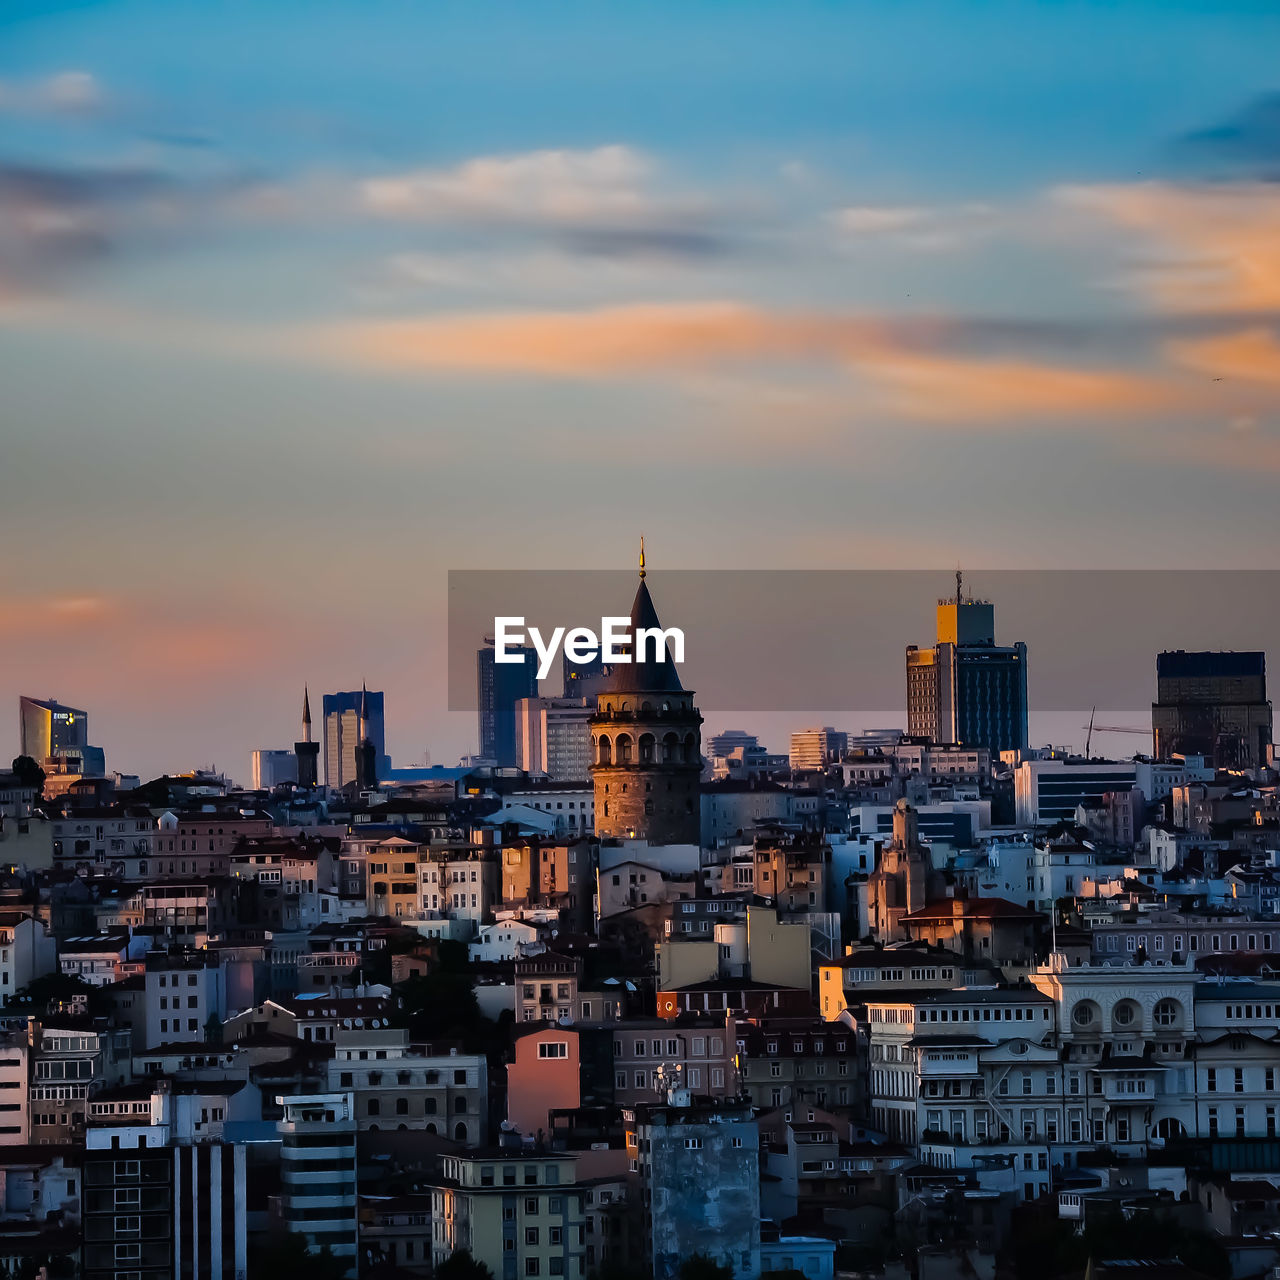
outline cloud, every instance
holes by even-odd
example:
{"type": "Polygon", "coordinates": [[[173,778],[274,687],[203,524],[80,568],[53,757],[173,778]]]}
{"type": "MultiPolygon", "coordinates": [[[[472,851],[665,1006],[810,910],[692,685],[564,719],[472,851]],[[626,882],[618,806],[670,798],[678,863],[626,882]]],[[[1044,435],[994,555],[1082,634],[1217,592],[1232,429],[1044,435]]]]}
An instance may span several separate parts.
{"type": "Polygon", "coordinates": [[[426,169],[368,179],[359,185],[359,206],[374,216],[422,224],[478,227],[550,235],[585,254],[609,256],[701,256],[724,248],[718,208],[704,196],[668,190],[651,158],[628,146],[612,145],[585,150],[551,149],[510,155],[477,157],[449,169],[426,169]]]}
{"type": "Polygon", "coordinates": [[[1221,125],[1184,135],[1179,141],[1178,150],[1192,160],[1202,164],[1216,177],[1257,178],[1275,182],[1280,178],[1280,92],[1257,96],[1234,116],[1221,125]]]}
{"type": "Polygon", "coordinates": [[[1010,419],[1019,415],[1142,414],[1173,405],[1173,391],[1157,378],[1115,370],[1074,368],[1004,357],[989,358],[955,353],[974,338],[963,322],[940,320],[903,321],[854,315],[772,311],[734,303],[712,302],[609,307],[575,312],[521,312],[445,315],[406,320],[371,321],[312,330],[294,336],[291,347],[376,367],[590,379],[620,376],[685,375],[723,366],[810,366],[849,373],[868,383],[874,405],[921,419],[941,420],[1010,419]]]}
{"type": "Polygon", "coordinates": [[[975,232],[991,230],[999,217],[992,206],[977,202],[955,206],[859,205],[842,207],[831,212],[825,220],[845,247],[865,241],[896,240],[913,249],[946,249],[965,243],[975,232]]]}
{"type": "Polygon", "coordinates": [[[1217,185],[1186,185],[1152,182],[1137,184],[1078,186],[1057,189],[1055,200],[1072,209],[1083,210],[1139,234],[1144,242],[1144,257],[1122,276],[1120,283],[1138,291],[1160,309],[1177,312],[1268,311],[1280,308],[1280,186],[1252,181],[1217,185]]]}
{"type": "Polygon", "coordinates": [[[1196,340],[1169,343],[1170,356],[1179,364],[1221,379],[1237,379],[1245,382],[1280,386],[1280,343],[1274,330],[1263,326],[1237,332],[1196,340]]]}
{"type": "Polygon", "coordinates": [[[0,81],[0,111],[36,115],[76,115],[97,113],[107,104],[107,97],[98,80],[90,73],[78,70],[65,70],[41,79],[24,81],[0,81]]]}

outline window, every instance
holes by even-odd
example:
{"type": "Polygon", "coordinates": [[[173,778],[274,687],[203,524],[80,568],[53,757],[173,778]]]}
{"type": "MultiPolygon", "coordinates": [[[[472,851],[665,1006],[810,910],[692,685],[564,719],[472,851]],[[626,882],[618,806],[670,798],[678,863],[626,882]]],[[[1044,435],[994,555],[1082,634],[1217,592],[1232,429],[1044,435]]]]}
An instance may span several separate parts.
{"type": "Polygon", "coordinates": [[[568,1057],[568,1043],[565,1041],[541,1042],[538,1047],[538,1059],[564,1059],[568,1057]]]}

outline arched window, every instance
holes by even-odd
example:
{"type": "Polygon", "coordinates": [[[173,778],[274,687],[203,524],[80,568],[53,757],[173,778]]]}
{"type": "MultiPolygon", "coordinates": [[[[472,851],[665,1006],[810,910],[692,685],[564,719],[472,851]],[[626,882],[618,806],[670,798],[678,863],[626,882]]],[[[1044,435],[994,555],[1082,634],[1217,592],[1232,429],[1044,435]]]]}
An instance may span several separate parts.
{"type": "Polygon", "coordinates": [[[646,733],[639,736],[639,760],[641,764],[652,764],[654,760],[654,752],[655,740],[653,734],[646,733]]]}
{"type": "Polygon", "coordinates": [[[455,1097],[453,1110],[455,1114],[465,1114],[467,1110],[466,1100],[464,1096],[455,1097]]]}
{"type": "Polygon", "coordinates": [[[683,747],[683,763],[693,763],[696,757],[695,740],[693,733],[685,736],[683,747]]]}
{"type": "Polygon", "coordinates": [[[455,1140],[463,1142],[467,1141],[467,1127],[465,1123],[458,1123],[455,1128],[454,1135],[455,1140]]]}
{"type": "Polygon", "coordinates": [[[1114,1026],[1119,1030],[1126,1030],[1135,1026],[1140,1021],[1140,1010],[1135,1001],[1127,999],[1118,1002],[1113,1009],[1112,1016],[1114,1026]]]}
{"type": "Polygon", "coordinates": [[[598,744],[598,760],[601,765],[610,765],[612,762],[612,747],[610,739],[603,734],[599,739],[598,744]]]}
{"type": "Polygon", "coordinates": [[[396,1100],[396,1115],[409,1115],[409,1101],[406,1097],[401,1097],[396,1100]]]}
{"type": "Polygon", "coordinates": [[[1166,1029],[1177,1027],[1181,1024],[1182,1012],[1181,1005],[1175,1000],[1166,998],[1159,1001],[1156,1005],[1154,1011],[1154,1022],[1157,1027],[1166,1029]]]}
{"type": "Polygon", "coordinates": [[[677,759],[679,739],[675,733],[668,733],[662,738],[661,757],[662,763],[673,763],[677,759]]]}
{"type": "Polygon", "coordinates": [[[380,1101],[376,1098],[369,1098],[367,1105],[367,1114],[371,1116],[376,1116],[380,1114],[380,1101]]]}
{"type": "Polygon", "coordinates": [[[428,1123],[425,1128],[426,1133],[434,1135],[438,1133],[437,1126],[433,1123],[428,1123]]]}
{"type": "Polygon", "coordinates": [[[428,1097],[425,1101],[424,1114],[429,1115],[433,1115],[437,1113],[437,1100],[433,1097],[428,1097]]]}
{"type": "Polygon", "coordinates": [[[1098,1007],[1094,1002],[1087,1000],[1082,1000],[1075,1005],[1072,1012],[1072,1022],[1077,1029],[1084,1030],[1097,1029],[1100,1020],[1098,1007]]]}
{"type": "Polygon", "coordinates": [[[629,734],[618,735],[617,742],[617,763],[621,766],[631,765],[632,759],[632,740],[629,734]]]}

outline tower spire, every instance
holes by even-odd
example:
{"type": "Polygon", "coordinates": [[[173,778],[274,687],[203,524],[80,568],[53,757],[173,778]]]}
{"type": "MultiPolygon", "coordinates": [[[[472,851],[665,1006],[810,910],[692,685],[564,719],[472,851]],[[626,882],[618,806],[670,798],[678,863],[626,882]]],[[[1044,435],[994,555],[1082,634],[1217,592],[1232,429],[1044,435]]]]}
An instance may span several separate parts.
{"type": "Polygon", "coordinates": [[[303,735],[303,742],[311,742],[312,724],[311,714],[309,704],[309,688],[304,684],[304,703],[302,715],[303,735]]]}
{"type": "Polygon", "coordinates": [[[644,580],[646,576],[644,542],[644,537],[641,533],[640,540],[639,567],[639,579],[644,580]]]}

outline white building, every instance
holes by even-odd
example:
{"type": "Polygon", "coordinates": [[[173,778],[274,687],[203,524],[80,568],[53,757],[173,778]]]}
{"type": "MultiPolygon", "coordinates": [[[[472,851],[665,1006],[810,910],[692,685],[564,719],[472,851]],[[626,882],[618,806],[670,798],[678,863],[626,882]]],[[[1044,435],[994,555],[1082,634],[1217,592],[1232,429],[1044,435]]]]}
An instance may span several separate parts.
{"type": "Polygon", "coordinates": [[[1077,808],[1083,801],[1099,801],[1107,792],[1128,792],[1136,786],[1137,768],[1134,762],[1074,759],[1023,760],[1014,771],[1016,818],[1020,826],[1050,826],[1060,822],[1072,822],[1077,808]]]}
{"type": "Polygon", "coordinates": [[[351,1275],[356,1269],[358,1248],[356,1158],[356,1126],[351,1093],[336,1093],[276,1097],[284,1113],[277,1125],[281,1138],[282,1217],[287,1228],[306,1237],[309,1247],[317,1252],[327,1247],[338,1257],[351,1260],[351,1275]]]}
{"type": "Polygon", "coordinates": [[[58,963],[56,941],[43,923],[24,911],[8,910],[0,913],[0,1003],[4,1002],[37,978],[56,970],[58,963]]]}
{"type": "Polygon", "coordinates": [[[251,761],[251,788],[256,791],[261,790],[271,790],[278,785],[289,782],[297,783],[297,758],[293,750],[275,749],[260,749],[252,752],[251,761]]]}
{"type": "Polygon", "coordinates": [[[366,1030],[339,1030],[334,1037],[335,1054],[328,1067],[330,1089],[353,1099],[353,1117],[360,1130],[415,1130],[444,1136],[466,1145],[482,1145],[487,1133],[488,1109],[487,1064],[483,1055],[450,1054],[429,1056],[414,1052],[405,1029],[385,1028],[366,1030]]]}
{"type": "Polygon", "coordinates": [[[540,774],[557,781],[582,781],[588,778],[591,753],[589,721],[596,711],[593,698],[546,698],[536,697],[517,700],[515,707],[516,729],[516,765],[530,774],[540,774]]]}
{"type": "Polygon", "coordinates": [[[520,919],[506,917],[489,924],[480,926],[473,941],[468,946],[471,962],[491,963],[514,960],[525,955],[533,954],[546,948],[542,940],[543,930],[520,919]]]}

